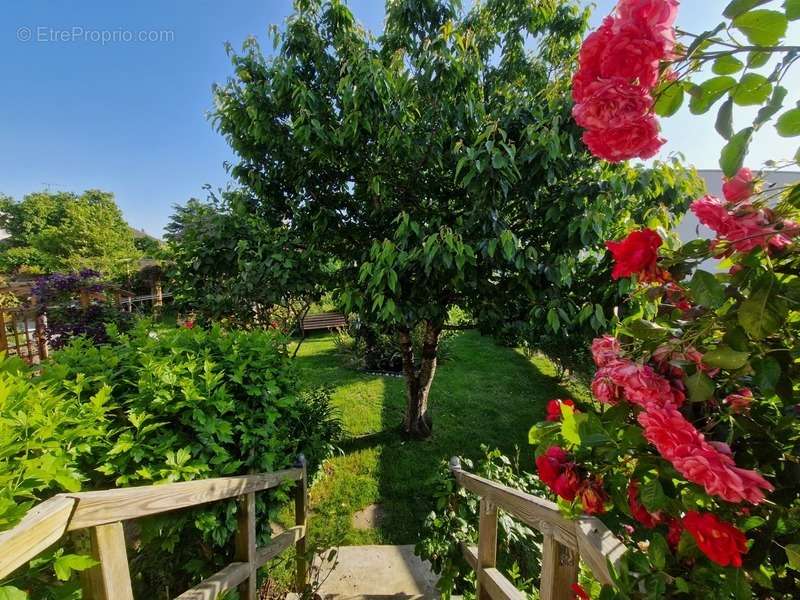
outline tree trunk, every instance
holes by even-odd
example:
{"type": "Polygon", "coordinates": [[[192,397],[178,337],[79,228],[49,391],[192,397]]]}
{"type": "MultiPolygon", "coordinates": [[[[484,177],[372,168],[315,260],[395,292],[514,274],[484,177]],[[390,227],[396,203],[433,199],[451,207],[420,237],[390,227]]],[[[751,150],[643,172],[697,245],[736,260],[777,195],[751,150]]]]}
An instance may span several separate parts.
{"type": "Polygon", "coordinates": [[[406,384],[407,405],[404,421],[404,428],[406,433],[415,438],[426,439],[432,435],[432,420],[428,410],[428,397],[436,370],[438,341],[442,328],[426,320],[421,359],[418,369],[415,363],[411,332],[408,328],[402,328],[399,332],[399,338],[403,359],[403,368],[406,384]]]}

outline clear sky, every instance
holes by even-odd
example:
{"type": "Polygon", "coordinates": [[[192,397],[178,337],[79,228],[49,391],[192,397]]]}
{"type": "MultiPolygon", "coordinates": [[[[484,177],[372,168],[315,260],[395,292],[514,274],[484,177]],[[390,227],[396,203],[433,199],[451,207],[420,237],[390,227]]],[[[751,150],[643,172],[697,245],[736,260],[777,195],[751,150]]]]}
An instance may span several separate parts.
{"type": "MultiPolygon", "coordinates": [[[[77,191],[95,187],[113,192],[131,225],[160,236],[175,203],[183,203],[190,197],[204,197],[203,185],[224,186],[229,179],[222,164],[234,158],[224,140],[205,118],[212,105],[211,84],[224,81],[232,70],[222,44],[227,41],[238,47],[249,34],[264,40],[268,24],[282,24],[291,11],[291,0],[141,0],[124,2],[29,0],[0,3],[0,64],[4,78],[0,100],[0,192],[17,197],[43,189],[77,191]]],[[[664,135],[670,140],[661,156],[680,149],[699,168],[715,168],[722,142],[713,130],[713,118],[699,119],[684,111],[664,123],[664,135]]],[[[683,0],[679,23],[686,30],[699,32],[715,24],[728,0],[683,0]]],[[[768,125],[753,148],[751,163],[755,167],[768,158],[790,157],[797,148],[778,137],[768,125]]],[[[383,0],[349,0],[349,4],[360,21],[375,32],[382,28],[383,0]]],[[[614,7],[614,0],[599,0],[594,20],[595,24],[614,7]]],[[[795,73],[788,89],[800,90],[800,73],[795,73]]],[[[800,39],[797,27],[791,37],[800,39]]]]}

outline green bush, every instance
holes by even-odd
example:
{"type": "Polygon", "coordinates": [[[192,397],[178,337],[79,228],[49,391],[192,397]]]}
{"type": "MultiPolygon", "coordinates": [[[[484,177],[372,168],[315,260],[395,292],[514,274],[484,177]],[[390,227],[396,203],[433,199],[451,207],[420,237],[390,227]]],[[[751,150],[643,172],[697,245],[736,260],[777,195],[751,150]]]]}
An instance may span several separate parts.
{"type": "MultiPolygon", "coordinates": [[[[0,353],[0,531],[14,527],[33,505],[60,492],[77,492],[87,484],[92,456],[107,450],[106,437],[109,431],[109,411],[113,408],[110,402],[111,388],[102,384],[89,386],[86,378],[78,377],[60,384],[35,380],[31,369],[18,358],[6,358],[0,353]],[[93,387],[93,392],[87,392],[87,387],[93,387]]],[[[57,549],[38,559],[32,569],[22,570],[7,581],[8,585],[0,585],[0,598],[25,598],[20,589],[29,590],[34,598],[67,598],[76,590],[75,584],[68,581],[72,569],[89,567],[92,563],[89,559],[57,549]]]]}
{"type": "MultiPolygon", "coordinates": [[[[87,455],[79,457],[85,466],[83,473],[92,473],[94,487],[144,485],[290,468],[301,452],[308,458],[311,470],[330,454],[341,433],[341,425],[332,411],[327,390],[302,391],[296,370],[286,348],[286,338],[276,331],[227,331],[217,327],[210,329],[157,329],[143,321],[127,334],[114,334],[109,344],[95,345],[83,338],[76,338],[45,365],[35,384],[57,395],[46,411],[61,418],[66,411],[60,398],[71,392],[78,407],[104,397],[113,389],[114,409],[109,412],[104,444],[85,443],[87,455]]],[[[126,529],[129,543],[129,558],[136,597],[171,598],[231,561],[236,520],[236,503],[229,501],[132,522],[126,529]]],[[[257,496],[258,543],[263,544],[270,536],[270,515],[288,499],[286,486],[257,496]]],[[[21,393],[33,403],[36,397],[22,389],[21,393]]],[[[98,420],[85,418],[84,428],[98,420]]],[[[31,502],[44,496],[31,494],[31,502]]]]}
{"type": "MultiPolygon", "coordinates": [[[[445,599],[455,592],[461,594],[475,591],[474,571],[463,558],[461,544],[466,543],[473,545],[477,543],[479,514],[479,500],[477,496],[463,489],[456,483],[448,464],[444,463],[436,481],[434,497],[436,507],[427,518],[415,550],[416,554],[429,561],[440,578],[437,586],[445,599]]],[[[498,565],[514,583],[517,588],[536,595],[536,585],[541,567],[541,534],[500,512],[498,523],[498,565]]],[[[471,460],[461,459],[462,468],[486,478],[532,494],[543,495],[545,488],[534,475],[521,471],[513,461],[498,450],[489,451],[484,447],[485,457],[474,466],[471,460]]]]}

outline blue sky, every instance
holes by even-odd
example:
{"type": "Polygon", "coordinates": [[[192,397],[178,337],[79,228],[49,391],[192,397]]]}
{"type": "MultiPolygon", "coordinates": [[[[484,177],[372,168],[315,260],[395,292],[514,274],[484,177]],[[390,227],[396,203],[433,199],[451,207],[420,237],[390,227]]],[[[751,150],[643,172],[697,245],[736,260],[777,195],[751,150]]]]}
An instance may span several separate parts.
{"type": "MultiPolygon", "coordinates": [[[[211,106],[211,84],[224,81],[232,70],[222,44],[227,41],[238,47],[247,36],[255,35],[263,41],[268,24],[281,24],[291,11],[291,0],[140,0],[133,2],[29,0],[0,4],[0,52],[4,83],[0,99],[0,192],[20,198],[27,193],[43,189],[76,191],[94,187],[114,192],[130,225],[160,236],[175,203],[183,203],[190,197],[205,197],[202,185],[223,186],[229,180],[222,163],[234,159],[224,140],[205,118],[211,106]],[[103,34],[117,38],[103,42],[103,34]],[[144,34],[145,41],[129,40],[144,34]]],[[[699,168],[715,168],[722,140],[713,132],[713,118],[697,119],[684,111],[663,124],[668,143],[661,156],[680,150],[699,168]]],[[[728,0],[684,0],[679,19],[682,27],[695,33],[715,24],[728,0]]],[[[757,166],[768,158],[793,155],[795,146],[777,137],[768,126],[752,149],[750,164],[757,166]]],[[[381,29],[383,15],[382,0],[350,0],[349,4],[360,21],[375,32],[381,29]]],[[[600,0],[594,19],[595,24],[613,8],[614,0],[600,0]]],[[[789,89],[800,89],[800,73],[795,73],[789,89]]]]}

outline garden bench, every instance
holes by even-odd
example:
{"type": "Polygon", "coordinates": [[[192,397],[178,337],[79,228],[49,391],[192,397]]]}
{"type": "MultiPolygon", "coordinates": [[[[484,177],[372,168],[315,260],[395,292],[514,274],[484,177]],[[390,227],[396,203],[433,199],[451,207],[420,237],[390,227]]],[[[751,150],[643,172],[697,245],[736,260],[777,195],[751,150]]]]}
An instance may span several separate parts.
{"type": "Polygon", "coordinates": [[[343,328],[347,325],[347,319],[343,314],[335,312],[328,312],[308,315],[301,320],[300,325],[301,333],[304,337],[308,331],[319,330],[327,330],[343,328]]]}

